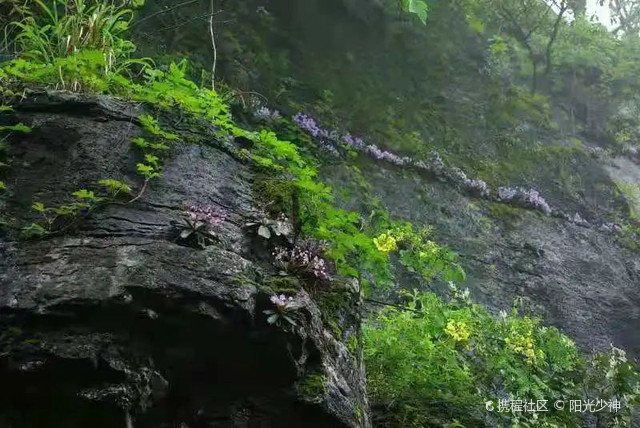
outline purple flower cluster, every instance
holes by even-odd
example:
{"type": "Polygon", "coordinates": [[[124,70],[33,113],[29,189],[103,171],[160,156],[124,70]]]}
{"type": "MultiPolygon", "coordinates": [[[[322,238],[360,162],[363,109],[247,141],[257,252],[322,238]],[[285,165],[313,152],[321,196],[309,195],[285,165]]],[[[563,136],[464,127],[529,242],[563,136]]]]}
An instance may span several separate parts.
{"type": "Polygon", "coordinates": [[[211,228],[217,228],[221,226],[225,219],[225,216],[217,212],[213,207],[207,206],[191,205],[188,209],[187,214],[190,220],[195,221],[203,222],[207,224],[211,228]]]}
{"type": "Polygon", "coordinates": [[[316,279],[322,281],[327,281],[331,280],[329,263],[322,257],[327,248],[327,244],[323,242],[303,241],[291,249],[280,248],[276,248],[273,254],[277,266],[289,271],[297,272],[310,275],[316,279]]]}
{"type": "Polygon", "coordinates": [[[376,159],[381,160],[400,166],[404,166],[412,164],[412,159],[408,157],[402,157],[388,151],[382,150],[378,147],[374,145],[367,145],[365,151],[367,153],[376,159]]]}
{"type": "Polygon", "coordinates": [[[350,133],[346,133],[342,138],[343,141],[350,146],[359,151],[361,151],[365,150],[366,146],[365,142],[359,137],[353,137],[350,133]]]}
{"type": "Polygon", "coordinates": [[[552,210],[544,198],[536,190],[532,189],[527,190],[522,188],[500,187],[498,190],[498,198],[503,201],[520,203],[540,210],[546,214],[550,214],[552,210]]]}
{"type": "Polygon", "coordinates": [[[388,162],[400,166],[410,166],[431,172],[460,186],[466,188],[473,193],[483,197],[489,196],[490,192],[486,182],[478,179],[469,179],[463,171],[457,168],[447,168],[437,152],[433,152],[427,161],[416,160],[406,156],[400,156],[394,153],[384,150],[373,144],[368,144],[361,138],[348,133],[341,136],[335,131],[330,131],[321,127],[315,119],[302,113],[298,113],[293,118],[294,122],[314,137],[318,139],[317,143],[324,150],[338,156],[334,145],[325,139],[332,139],[334,143],[342,142],[359,152],[363,152],[377,160],[388,162]]]}
{"type": "Polygon", "coordinates": [[[468,181],[467,187],[471,192],[476,193],[480,195],[485,197],[489,195],[489,191],[487,183],[485,181],[478,179],[475,179],[468,181]]]}
{"type": "Polygon", "coordinates": [[[277,110],[271,110],[265,106],[261,106],[254,110],[253,115],[255,119],[268,122],[274,122],[282,118],[280,114],[277,110]]]}
{"type": "Polygon", "coordinates": [[[276,306],[281,309],[287,309],[289,306],[293,301],[293,297],[288,297],[283,294],[278,295],[280,296],[276,295],[271,296],[270,301],[276,306]]]}
{"type": "Polygon", "coordinates": [[[293,120],[296,124],[309,133],[314,137],[328,137],[330,133],[325,129],[320,127],[315,120],[311,117],[300,112],[293,116],[293,120]]]}

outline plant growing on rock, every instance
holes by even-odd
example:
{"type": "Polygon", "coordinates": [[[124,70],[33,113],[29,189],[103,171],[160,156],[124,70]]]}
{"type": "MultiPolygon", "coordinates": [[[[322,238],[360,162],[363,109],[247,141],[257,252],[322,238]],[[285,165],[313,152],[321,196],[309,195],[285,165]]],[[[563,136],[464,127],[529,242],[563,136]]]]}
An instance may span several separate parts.
{"type": "Polygon", "coordinates": [[[513,188],[509,187],[500,187],[498,190],[498,199],[504,201],[538,209],[546,214],[550,214],[552,212],[551,208],[544,198],[539,193],[539,192],[533,189],[525,189],[518,187],[513,188]]]}
{"type": "Polygon", "coordinates": [[[145,68],[151,64],[150,59],[132,59],[131,55],[135,50],[135,44],[123,37],[133,18],[133,9],[142,5],[144,0],[126,1],[120,4],[91,0],[54,0],[50,2],[37,1],[33,3],[33,7],[22,8],[22,20],[14,23],[19,31],[15,39],[15,44],[22,57],[36,63],[59,66],[59,81],[66,89],[77,89],[84,85],[71,72],[71,68],[60,67],[62,59],[69,58],[88,52],[96,52],[100,57],[101,67],[94,70],[103,76],[127,70],[135,64],[145,68]]]}
{"type": "Polygon", "coordinates": [[[461,282],[465,280],[465,272],[457,262],[458,256],[446,247],[440,245],[429,239],[432,229],[428,226],[416,231],[410,223],[396,222],[391,229],[388,229],[372,240],[377,248],[382,254],[386,255],[397,250],[400,256],[400,261],[410,272],[418,274],[428,281],[432,280],[435,276],[441,273],[446,281],[455,280],[461,282]]]}
{"type": "Polygon", "coordinates": [[[102,179],[104,180],[99,180],[97,184],[102,185],[108,192],[110,197],[113,199],[117,198],[120,195],[129,195],[132,190],[130,186],[125,183],[118,180],[110,179],[102,179]]]}
{"type": "Polygon", "coordinates": [[[33,223],[23,229],[23,233],[27,236],[42,236],[69,227],[81,214],[90,212],[99,203],[105,200],[105,198],[96,196],[94,192],[86,189],[81,189],[72,193],[72,196],[76,199],[72,203],[49,207],[38,201],[32,205],[32,210],[36,212],[40,215],[41,219],[40,223],[33,223]]]}
{"type": "Polygon", "coordinates": [[[292,249],[276,248],[273,254],[275,261],[275,265],[283,270],[284,272],[291,273],[305,277],[317,283],[325,283],[331,280],[331,272],[332,268],[330,264],[324,257],[329,245],[323,241],[317,241],[307,240],[297,243],[292,249]]]}
{"type": "Polygon", "coordinates": [[[269,241],[273,236],[280,237],[284,237],[287,241],[291,243],[293,239],[293,226],[288,218],[281,212],[276,219],[271,219],[265,216],[264,216],[258,221],[246,222],[245,227],[253,229],[257,235],[269,241]]]}
{"type": "Polygon", "coordinates": [[[191,246],[196,246],[203,249],[207,246],[220,241],[219,231],[226,218],[210,206],[191,205],[185,213],[182,223],[178,225],[179,229],[179,233],[178,240],[183,242],[191,246]]]}
{"type": "Polygon", "coordinates": [[[297,327],[298,323],[294,305],[293,306],[294,300],[291,296],[288,297],[283,294],[271,296],[270,301],[274,305],[275,309],[264,310],[263,313],[268,316],[266,321],[270,324],[279,326],[285,328],[285,329],[297,327]]]}

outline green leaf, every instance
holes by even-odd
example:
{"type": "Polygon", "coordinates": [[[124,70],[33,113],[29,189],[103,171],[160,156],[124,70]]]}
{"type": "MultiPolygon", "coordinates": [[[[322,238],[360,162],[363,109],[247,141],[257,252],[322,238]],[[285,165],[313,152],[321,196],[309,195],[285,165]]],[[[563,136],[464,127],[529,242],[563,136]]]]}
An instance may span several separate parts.
{"type": "Polygon", "coordinates": [[[136,137],[131,140],[133,144],[141,148],[145,148],[149,147],[150,144],[143,138],[141,137],[136,137]]]}
{"type": "Polygon", "coordinates": [[[111,179],[98,180],[98,184],[106,187],[114,194],[121,192],[126,193],[130,193],[132,189],[129,185],[120,181],[111,179]]]}
{"type": "Polygon", "coordinates": [[[28,237],[39,236],[43,236],[48,234],[48,231],[43,227],[37,224],[33,223],[32,224],[28,226],[23,228],[22,231],[23,234],[28,237]]]}
{"type": "Polygon", "coordinates": [[[98,197],[93,192],[86,189],[80,189],[80,190],[73,192],[72,195],[80,199],[83,199],[91,201],[99,201],[103,199],[98,197]]]}
{"type": "Polygon", "coordinates": [[[423,0],[402,0],[402,5],[401,5],[404,10],[408,12],[416,15],[422,23],[426,25],[426,23],[428,12],[428,4],[423,0]]]}
{"type": "Polygon", "coordinates": [[[3,181],[0,181],[0,190],[6,189],[6,185],[5,184],[3,181]]]}
{"type": "Polygon", "coordinates": [[[149,164],[155,168],[157,168],[159,159],[157,156],[150,154],[145,154],[144,157],[145,161],[149,164]]]}
{"type": "Polygon", "coordinates": [[[10,131],[28,133],[32,132],[31,128],[21,123],[18,124],[10,126],[0,126],[0,132],[3,131],[10,131]]]}
{"type": "Polygon", "coordinates": [[[40,202],[33,203],[31,208],[35,211],[42,213],[43,213],[46,211],[46,207],[40,202]]]}
{"type": "Polygon", "coordinates": [[[266,239],[270,239],[271,237],[271,233],[268,227],[264,225],[261,225],[258,229],[258,235],[259,235],[266,239]]]}

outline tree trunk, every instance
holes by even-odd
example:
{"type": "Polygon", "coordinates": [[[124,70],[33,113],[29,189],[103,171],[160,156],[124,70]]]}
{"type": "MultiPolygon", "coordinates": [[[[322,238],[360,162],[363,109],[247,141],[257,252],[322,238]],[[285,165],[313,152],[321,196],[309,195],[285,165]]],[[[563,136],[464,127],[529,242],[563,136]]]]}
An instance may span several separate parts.
{"type": "Polygon", "coordinates": [[[553,45],[557,37],[560,25],[563,17],[568,7],[568,4],[566,0],[563,0],[560,6],[560,11],[559,9],[558,15],[555,21],[552,33],[547,44],[545,54],[546,62],[545,75],[549,75],[551,71],[552,67],[551,57],[553,45]]]}

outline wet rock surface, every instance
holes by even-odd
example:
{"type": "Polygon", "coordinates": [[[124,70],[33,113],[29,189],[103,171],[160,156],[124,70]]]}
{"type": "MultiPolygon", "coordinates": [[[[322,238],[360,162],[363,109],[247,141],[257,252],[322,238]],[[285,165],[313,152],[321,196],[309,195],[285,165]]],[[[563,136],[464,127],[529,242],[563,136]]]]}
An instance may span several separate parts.
{"type": "MultiPolygon", "coordinates": [[[[326,326],[315,300],[300,289],[293,297],[301,322],[292,332],[268,324],[262,311],[274,308],[269,299],[273,291],[265,285],[272,272],[268,264],[258,258],[242,225],[257,211],[252,195],[253,175],[249,167],[232,156],[233,148],[212,140],[205,131],[182,125],[172,130],[182,136],[167,158],[162,177],[151,184],[137,202],[107,204],[64,231],[42,240],[24,241],[15,239],[16,232],[7,227],[0,236],[0,427],[8,427],[335,427],[370,427],[362,363],[326,326]],[[177,244],[174,224],[182,219],[184,208],[193,203],[215,206],[225,216],[220,243],[201,250],[177,244]],[[304,388],[311,375],[322,380],[319,388],[304,388]]],[[[138,160],[129,140],[142,132],[137,123],[140,107],[106,98],[59,94],[34,96],[16,107],[16,119],[34,128],[32,133],[16,137],[8,146],[12,167],[6,181],[8,192],[2,197],[3,221],[12,224],[28,224],[35,215],[29,208],[36,200],[48,206],[63,203],[71,192],[107,177],[142,186],[134,170],[138,160]]],[[[360,333],[354,317],[340,317],[342,332],[360,333]]],[[[342,297],[354,312],[359,301],[345,290],[342,297]]]]}
{"type": "MultiPolygon", "coordinates": [[[[409,219],[417,225],[428,224],[433,225],[435,241],[448,245],[461,255],[461,263],[467,274],[466,286],[471,290],[473,298],[495,310],[510,310],[515,299],[522,298],[524,312],[544,317],[545,322],[559,327],[573,338],[585,350],[607,350],[611,344],[624,349],[636,356],[640,354],[640,261],[637,253],[624,248],[616,239],[616,233],[593,225],[589,227],[558,217],[545,215],[537,211],[492,202],[472,197],[439,180],[400,168],[390,167],[364,160],[360,166],[375,195],[396,216],[409,219]]],[[[324,172],[336,186],[344,177],[335,167],[324,172]]],[[[401,286],[413,288],[418,278],[406,276],[401,286]]],[[[360,209],[357,197],[342,202],[354,209],[360,209]]]]}

